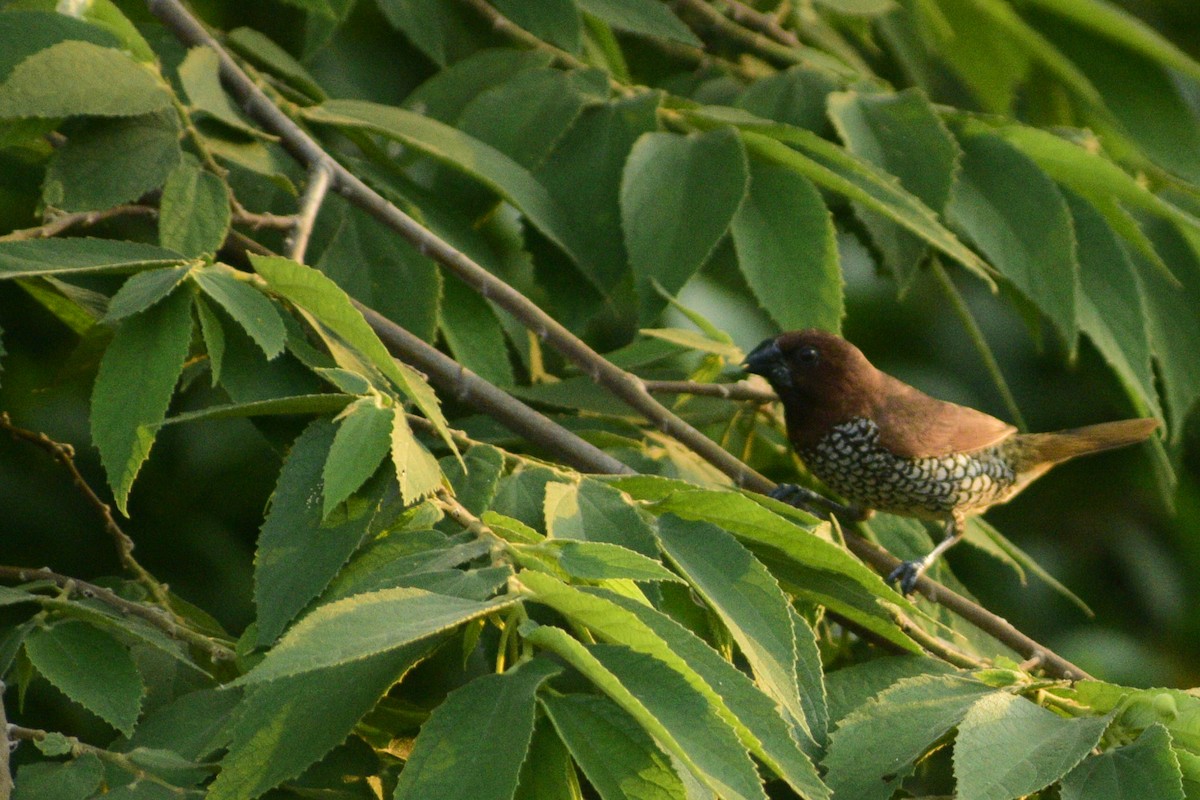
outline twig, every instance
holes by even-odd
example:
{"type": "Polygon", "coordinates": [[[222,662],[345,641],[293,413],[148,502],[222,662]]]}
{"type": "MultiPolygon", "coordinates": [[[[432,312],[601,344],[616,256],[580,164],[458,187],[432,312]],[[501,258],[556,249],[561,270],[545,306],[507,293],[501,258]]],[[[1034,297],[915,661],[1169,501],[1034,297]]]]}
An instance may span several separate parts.
{"type": "Polygon", "coordinates": [[[245,208],[236,197],[231,196],[230,200],[232,212],[232,219],[234,223],[246,225],[256,230],[264,228],[286,230],[296,226],[296,215],[282,215],[265,212],[252,212],[245,208]]]}
{"type": "MultiPolygon", "coordinates": [[[[339,164],[333,162],[333,189],[395,231],[420,251],[445,266],[483,296],[494,301],[598,383],[632,407],[664,433],[676,439],[731,478],[737,486],[768,494],[776,485],[747,466],[654,400],[641,380],[612,364],[508,284],[492,275],[475,262],[426,229],[339,164]]],[[[320,145],[266,96],[178,0],[146,0],[150,11],[185,44],[209,46],[218,54],[222,79],[248,115],[279,137],[284,148],[306,167],[330,158],[320,145]]],[[[1059,657],[1049,658],[1049,650],[1020,633],[1005,620],[923,577],[917,587],[932,593],[939,602],[1020,652],[1045,651],[1049,667],[1068,677],[1087,676],[1083,671],[1059,657]]],[[[862,538],[849,537],[850,548],[886,575],[899,562],[862,538]]],[[[586,453],[577,453],[575,465],[590,472],[610,472],[612,459],[605,454],[601,461],[586,453]]],[[[450,360],[452,374],[446,375],[446,364],[438,363],[446,380],[467,372],[450,360]]],[[[546,431],[541,439],[558,449],[559,443],[546,431]]]]}
{"type": "Polygon", "coordinates": [[[147,590],[156,603],[167,613],[178,620],[172,608],[168,591],[138,561],[133,554],[135,543],[123,530],[117,522],[109,505],[102,501],[79,471],[74,460],[74,449],[71,445],[57,442],[44,433],[24,429],[14,425],[6,412],[0,412],[0,427],[14,437],[31,443],[47,452],[67,470],[75,486],[101,517],[106,531],[113,539],[120,562],[147,590]]]}
{"type": "MultiPolygon", "coordinates": [[[[63,735],[63,737],[70,746],[72,756],[77,757],[87,754],[92,754],[103,760],[134,776],[134,781],[145,781],[159,786],[177,796],[193,794],[198,795],[203,791],[199,789],[184,789],[142,768],[127,754],[101,748],[83,742],[76,737],[63,735]]],[[[8,727],[8,734],[13,742],[28,741],[42,741],[51,735],[49,731],[13,725],[8,727]]]]}
{"type": "Polygon", "coordinates": [[[783,45],[790,47],[799,47],[801,42],[794,32],[787,30],[773,17],[749,6],[739,0],[724,0],[725,5],[729,8],[730,16],[734,21],[755,29],[783,45]]]}
{"type": "Polygon", "coordinates": [[[308,244],[321,206],[330,187],[332,175],[331,159],[317,161],[310,166],[307,185],[301,198],[298,212],[294,221],[294,226],[285,243],[285,253],[292,260],[303,263],[308,244]]]}
{"type": "Polygon", "coordinates": [[[966,669],[978,669],[988,665],[985,661],[965,653],[942,639],[930,633],[905,614],[896,609],[893,615],[893,619],[902,630],[928,652],[952,665],[966,669]]]}
{"type": "Polygon", "coordinates": [[[68,593],[98,600],[123,615],[136,617],[145,621],[173,638],[198,647],[207,653],[213,661],[232,661],[236,656],[232,649],[175,621],[160,609],[131,601],[121,597],[109,589],[43,568],[39,569],[0,565],[0,579],[17,583],[44,581],[51,583],[68,593]]]}
{"type": "Polygon", "coordinates": [[[0,241],[19,241],[50,238],[76,226],[89,227],[109,219],[121,216],[144,216],[153,218],[157,216],[158,209],[148,205],[129,204],[98,211],[77,212],[57,214],[42,225],[14,231],[0,237],[0,241]]]}
{"type": "Polygon", "coordinates": [[[696,14],[721,34],[764,55],[787,64],[796,64],[806,60],[798,50],[800,44],[798,40],[793,44],[784,44],[758,31],[746,27],[726,17],[703,0],[676,0],[676,4],[696,14]]]}
{"type": "Polygon", "coordinates": [[[939,284],[950,300],[953,309],[963,325],[997,388],[1014,423],[1022,431],[1027,431],[1028,427],[989,345],[982,331],[963,298],[937,257],[933,257],[930,261],[932,271],[939,284]]]}
{"type": "Polygon", "coordinates": [[[486,19],[494,29],[527,48],[544,52],[550,55],[561,65],[570,69],[586,69],[591,67],[569,52],[546,42],[522,28],[507,17],[485,0],[461,0],[486,19]]]}
{"type": "Polygon", "coordinates": [[[686,381],[644,380],[647,391],[657,394],[686,394],[711,397],[739,401],[750,401],[758,403],[767,403],[777,401],[777,397],[772,391],[755,386],[745,381],[727,384],[705,383],[686,381]]]}

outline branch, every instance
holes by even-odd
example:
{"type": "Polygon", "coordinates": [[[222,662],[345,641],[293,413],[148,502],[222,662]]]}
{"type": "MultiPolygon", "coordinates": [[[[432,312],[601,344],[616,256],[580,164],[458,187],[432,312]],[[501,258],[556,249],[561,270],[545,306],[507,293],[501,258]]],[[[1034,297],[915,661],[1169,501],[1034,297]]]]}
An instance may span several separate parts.
{"type": "Polygon", "coordinates": [[[747,381],[726,384],[685,381],[645,380],[644,385],[650,393],[698,395],[738,401],[749,401],[759,403],[770,403],[779,399],[771,390],[761,388],[747,381]]]}
{"type": "Polygon", "coordinates": [[[37,581],[48,581],[69,594],[96,599],[123,615],[136,617],[145,621],[173,638],[198,647],[207,653],[213,661],[232,661],[236,655],[232,649],[177,622],[159,609],[125,599],[104,587],[54,572],[48,569],[30,569],[0,564],[0,579],[21,584],[37,581]]]}
{"type": "Polygon", "coordinates": [[[144,216],[153,218],[157,216],[159,209],[145,205],[129,204],[116,206],[105,210],[56,214],[42,225],[20,230],[16,230],[0,237],[0,241],[19,241],[50,238],[76,226],[89,227],[109,219],[121,216],[144,216]]]}
{"type": "Polygon", "coordinates": [[[74,449],[71,445],[57,442],[44,433],[31,431],[13,425],[7,412],[0,412],[0,429],[6,430],[15,438],[31,443],[47,452],[69,472],[73,483],[102,518],[105,529],[113,539],[120,562],[147,590],[156,603],[167,613],[175,617],[167,589],[146,570],[134,556],[135,543],[122,529],[113,515],[110,506],[101,500],[79,471],[74,461],[74,449]]]}
{"type": "Polygon", "coordinates": [[[294,226],[285,243],[285,253],[292,260],[303,263],[307,248],[319,211],[330,186],[332,171],[329,160],[322,160],[310,165],[308,182],[300,201],[300,206],[294,222],[294,226]]]}
{"type": "MultiPolygon", "coordinates": [[[[335,161],[308,133],[273,103],[178,0],[146,0],[150,11],[187,46],[207,45],[218,54],[221,78],[249,116],[278,137],[283,147],[307,168],[319,163],[331,164],[333,190],[395,231],[419,251],[450,270],[480,294],[496,303],[594,380],[639,413],[661,431],[679,441],[732,479],[736,486],[768,494],[776,485],[743,463],[653,399],[642,380],[612,364],[514,288],[492,274],[400,210],[335,161]]],[[[1029,639],[1000,617],[923,577],[917,587],[1027,657],[1038,651],[1047,654],[1045,664],[1070,678],[1087,674],[1029,639]]],[[[898,562],[879,548],[855,537],[847,537],[853,550],[886,574],[898,562]],[[880,567],[878,556],[889,562],[880,567]]],[[[469,373],[440,353],[429,361],[439,369],[445,381],[469,373]]],[[[395,326],[394,332],[401,333],[425,347],[429,346],[395,326]]]]}

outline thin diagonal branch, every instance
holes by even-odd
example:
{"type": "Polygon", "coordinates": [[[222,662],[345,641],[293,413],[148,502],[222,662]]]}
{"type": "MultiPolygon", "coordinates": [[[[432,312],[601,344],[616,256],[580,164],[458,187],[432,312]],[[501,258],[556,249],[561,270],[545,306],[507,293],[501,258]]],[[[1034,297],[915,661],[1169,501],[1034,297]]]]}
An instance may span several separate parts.
{"type": "Polygon", "coordinates": [[[310,238],[320,209],[330,187],[333,172],[330,160],[320,160],[310,166],[307,185],[300,200],[299,209],[295,219],[294,226],[285,243],[285,253],[292,260],[303,263],[310,238]]]}
{"type": "Polygon", "coordinates": [[[39,226],[13,231],[0,237],[0,241],[20,241],[36,239],[50,238],[76,226],[89,227],[103,221],[122,216],[142,216],[155,218],[159,210],[152,206],[128,204],[97,211],[78,212],[58,214],[39,226]]]}
{"type": "MultiPolygon", "coordinates": [[[[272,102],[178,0],[146,0],[150,11],[185,44],[210,46],[219,56],[221,77],[244,111],[268,130],[279,136],[282,146],[305,166],[331,161],[333,189],[401,235],[417,249],[451,271],[478,292],[498,304],[595,381],[628,404],[662,432],[673,437],[731,478],[737,486],[768,494],[776,486],[654,400],[642,380],[612,364],[506,282],[499,279],[393,205],[342,166],[333,162],[322,146],[272,102]]],[[[1070,678],[1087,674],[1020,633],[1005,620],[923,577],[917,588],[932,595],[939,602],[1023,654],[1046,653],[1046,667],[1070,678]]],[[[882,550],[858,537],[847,537],[852,550],[885,574],[899,562],[882,550]]],[[[607,470],[588,456],[580,468],[602,473],[607,470]]]]}

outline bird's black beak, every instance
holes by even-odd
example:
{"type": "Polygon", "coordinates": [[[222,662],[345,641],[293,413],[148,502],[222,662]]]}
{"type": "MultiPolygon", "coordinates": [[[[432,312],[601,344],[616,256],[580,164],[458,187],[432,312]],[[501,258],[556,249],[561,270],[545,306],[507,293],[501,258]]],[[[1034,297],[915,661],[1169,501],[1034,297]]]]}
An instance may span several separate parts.
{"type": "Polygon", "coordinates": [[[748,354],[743,363],[743,367],[747,372],[760,375],[766,378],[773,387],[789,387],[793,384],[782,353],[775,338],[771,338],[764,341],[748,354]]]}

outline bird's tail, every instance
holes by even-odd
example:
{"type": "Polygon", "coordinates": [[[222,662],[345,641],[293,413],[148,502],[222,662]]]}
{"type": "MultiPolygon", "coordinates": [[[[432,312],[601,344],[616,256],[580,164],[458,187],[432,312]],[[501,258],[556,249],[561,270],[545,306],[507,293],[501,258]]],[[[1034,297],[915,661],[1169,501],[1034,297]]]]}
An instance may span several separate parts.
{"type": "Polygon", "coordinates": [[[1102,423],[1078,428],[1046,433],[1028,434],[1022,437],[1032,461],[1048,464],[1058,463],[1075,457],[1134,444],[1145,440],[1158,426],[1158,422],[1151,418],[1139,418],[1102,423]]]}

